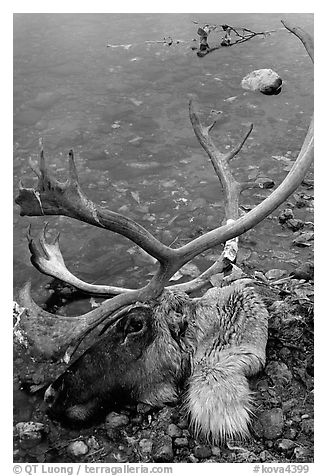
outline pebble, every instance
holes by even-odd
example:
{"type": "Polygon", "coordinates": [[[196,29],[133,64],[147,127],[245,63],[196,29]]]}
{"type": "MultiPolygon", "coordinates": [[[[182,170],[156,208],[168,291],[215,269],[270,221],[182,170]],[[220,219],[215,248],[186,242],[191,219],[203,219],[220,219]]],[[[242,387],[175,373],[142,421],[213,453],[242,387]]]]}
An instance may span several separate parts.
{"type": "Polygon", "coordinates": [[[282,435],[284,423],[283,418],[283,412],[281,408],[273,408],[269,410],[265,410],[258,414],[256,419],[253,424],[253,429],[255,433],[258,437],[262,437],[266,439],[273,440],[277,438],[282,435]]]}
{"type": "Polygon", "coordinates": [[[271,452],[270,454],[267,450],[264,450],[260,452],[259,457],[261,462],[264,462],[272,458],[271,452]]]}
{"type": "Polygon", "coordinates": [[[291,272],[290,276],[291,276],[297,279],[312,280],[314,277],[314,267],[313,263],[309,262],[305,262],[305,263],[299,266],[293,271],[291,272]]]}
{"type": "Polygon", "coordinates": [[[153,445],[153,443],[151,440],[144,438],[140,440],[139,445],[140,448],[143,453],[151,453],[153,445]]]}
{"type": "Polygon", "coordinates": [[[314,432],[314,420],[312,419],[303,419],[301,423],[301,428],[302,432],[308,435],[314,432]]]}
{"type": "Polygon", "coordinates": [[[277,450],[278,450],[282,452],[289,452],[294,449],[295,445],[295,442],[289,439],[288,439],[285,438],[278,441],[276,446],[277,450]]]}
{"type": "Polygon", "coordinates": [[[16,424],[15,428],[20,439],[40,439],[42,436],[42,431],[44,431],[44,426],[42,423],[29,421],[31,422],[20,422],[16,424]]]}
{"type": "Polygon", "coordinates": [[[100,448],[100,444],[96,438],[94,437],[96,436],[92,436],[87,439],[87,445],[90,451],[95,451],[99,449],[100,448]]]}
{"type": "Polygon", "coordinates": [[[179,437],[175,439],[174,443],[176,447],[184,447],[188,446],[188,439],[185,437],[180,437],[179,439],[179,437]]]}
{"type": "Polygon", "coordinates": [[[301,447],[296,447],[294,450],[294,455],[297,460],[301,460],[307,461],[308,457],[312,456],[311,455],[311,451],[307,448],[301,447]]]}
{"type": "Polygon", "coordinates": [[[110,412],[106,417],[105,424],[107,429],[115,429],[120,428],[127,425],[129,423],[129,419],[127,415],[121,414],[114,412],[110,412]]]}
{"type": "Polygon", "coordinates": [[[172,462],[174,457],[172,445],[172,440],[168,435],[164,435],[156,441],[155,442],[152,454],[152,456],[155,462],[172,462]]]}
{"type": "Polygon", "coordinates": [[[291,219],[286,222],[286,226],[293,231],[297,231],[304,227],[304,223],[302,220],[296,219],[291,219]]]}
{"type": "Polygon", "coordinates": [[[221,455],[221,451],[219,447],[215,447],[215,446],[211,448],[212,455],[216,457],[220,457],[221,455]]]}
{"type": "Polygon", "coordinates": [[[287,208],[280,213],[278,218],[279,218],[280,223],[285,223],[287,220],[294,219],[294,214],[292,210],[293,209],[287,208]]]}
{"type": "Polygon", "coordinates": [[[193,452],[195,457],[199,459],[208,458],[212,455],[212,451],[210,447],[203,445],[198,445],[194,447],[193,452]]]}
{"type": "Polygon", "coordinates": [[[194,463],[198,463],[199,460],[192,454],[188,456],[188,458],[189,462],[194,463]]]}
{"type": "Polygon", "coordinates": [[[82,441],[74,441],[69,444],[67,448],[67,453],[68,453],[75,457],[82,456],[88,453],[89,450],[87,445],[82,441]]]}
{"type": "Polygon", "coordinates": [[[266,367],[265,371],[266,375],[268,375],[275,385],[285,386],[291,382],[292,380],[292,373],[284,362],[280,362],[274,361],[269,363],[266,367]]]}
{"type": "Polygon", "coordinates": [[[273,279],[279,279],[284,276],[286,275],[286,270],[278,269],[272,269],[265,273],[266,278],[270,280],[273,279]]]}
{"type": "Polygon", "coordinates": [[[178,438],[182,436],[182,429],[180,428],[176,425],[172,423],[173,424],[169,424],[167,431],[168,436],[169,436],[172,438],[178,438]]]}

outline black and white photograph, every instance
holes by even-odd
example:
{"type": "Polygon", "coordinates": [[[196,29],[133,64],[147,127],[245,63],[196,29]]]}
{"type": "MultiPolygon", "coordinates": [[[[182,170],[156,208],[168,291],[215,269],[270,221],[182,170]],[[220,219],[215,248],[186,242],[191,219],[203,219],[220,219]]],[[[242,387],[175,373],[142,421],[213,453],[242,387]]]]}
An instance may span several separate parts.
{"type": "Polygon", "coordinates": [[[289,13],[238,11],[219,13],[219,3],[214,12],[182,13],[40,11],[12,13],[13,53],[13,274],[13,461],[15,474],[80,474],[110,472],[159,472],[171,475],[183,465],[210,463],[200,471],[223,471],[221,464],[249,463],[249,474],[280,467],[295,473],[309,473],[314,462],[314,187],[313,153],[314,61],[314,13],[289,13]]]}

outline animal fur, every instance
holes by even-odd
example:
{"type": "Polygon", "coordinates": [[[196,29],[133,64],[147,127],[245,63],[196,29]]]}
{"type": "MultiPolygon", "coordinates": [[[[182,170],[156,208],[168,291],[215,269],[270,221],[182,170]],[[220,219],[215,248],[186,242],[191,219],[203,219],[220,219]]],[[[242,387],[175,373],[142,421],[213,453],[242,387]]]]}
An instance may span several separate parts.
{"type": "Polygon", "coordinates": [[[91,347],[74,362],[66,370],[46,391],[45,400],[53,416],[75,422],[91,421],[98,407],[109,409],[111,403],[128,399],[158,406],[177,400],[180,390],[184,389],[184,405],[195,434],[215,443],[220,442],[227,438],[243,437],[247,435],[252,405],[252,398],[247,378],[259,371],[265,365],[265,350],[267,338],[267,311],[253,289],[237,285],[210,289],[202,298],[192,299],[185,293],[166,290],[157,300],[144,304],[140,303],[125,315],[91,347]],[[133,320],[142,324],[139,331],[126,331],[133,320]]]}
{"type": "Polygon", "coordinates": [[[213,443],[217,443],[229,438],[242,438],[248,435],[248,425],[250,420],[252,405],[252,398],[247,378],[259,372],[265,364],[265,350],[267,339],[268,315],[267,310],[252,288],[246,288],[236,285],[218,289],[214,288],[210,290],[197,302],[193,319],[186,334],[185,339],[192,348],[192,370],[188,381],[185,400],[185,408],[189,416],[190,422],[196,435],[201,435],[213,443]]]}

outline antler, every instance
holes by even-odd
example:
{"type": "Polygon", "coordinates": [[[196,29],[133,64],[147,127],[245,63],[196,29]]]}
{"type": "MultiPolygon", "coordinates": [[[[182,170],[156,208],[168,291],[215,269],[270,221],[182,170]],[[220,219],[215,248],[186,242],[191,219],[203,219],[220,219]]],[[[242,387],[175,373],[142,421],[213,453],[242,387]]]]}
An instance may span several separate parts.
{"type": "Polygon", "coordinates": [[[38,178],[37,189],[24,188],[20,182],[19,194],[15,202],[21,206],[20,216],[64,215],[90,224],[102,228],[107,229],[125,236],[136,243],[148,253],[160,262],[164,262],[171,258],[171,249],[159,241],[144,228],[132,220],[124,216],[104,208],[91,201],[83,192],[80,187],[75,163],[73,151],[69,151],[69,179],[64,183],[57,181],[50,173],[45,164],[44,150],[42,146],[40,156],[39,169],[32,167],[38,178]]]}
{"type": "MultiPolygon", "coordinates": [[[[99,206],[86,197],[79,186],[73,152],[69,152],[69,177],[66,183],[61,183],[51,176],[45,165],[44,153],[41,149],[39,170],[34,170],[38,177],[37,189],[29,189],[21,186],[16,202],[21,206],[21,215],[35,216],[46,215],[65,215],[126,236],[159,261],[159,266],[155,275],[147,285],[137,290],[128,290],[107,286],[95,286],[81,281],[69,272],[64,263],[57,240],[52,243],[46,243],[44,232],[39,237],[38,242],[29,236],[29,245],[32,255],[32,262],[42,272],[57,277],[87,292],[97,292],[101,294],[121,294],[103,302],[101,306],[82,316],[70,317],[54,316],[38,307],[31,298],[28,285],[24,288],[20,295],[21,304],[28,309],[20,321],[21,329],[32,344],[36,351],[48,357],[62,354],[68,345],[80,340],[88,331],[101,323],[116,318],[111,314],[127,305],[156,298],[161,293],[171,277],[179,268],[199,254],[220,243],[226,243],[224,251],[215,264],[194,281],[171,287],[189,291],[201,286],[213,274],[224,268],[226,260],[233,261],[237,252],[237,237],[259,223],[287,199],[298,187],[310,166],[313,158],[313,118],[297,159],[287,177],[271,195],[244,216],[238,218],[238,205],[241,192],[250,187],[264,187],[268,184],[255,182],[237,182],[230,171],[229,162],[239,152],[252,130],[252,125],[238,145],[230,152],[226,154],[220,153],[212,141],[209,134],[214,124],[206,128],[202,125],[191,101],[189,109],[191,122],[196,136],[209,157],[220,180],[225,194],[225,212],[227,223],[176,249],[168,248],[141,226],[128,218],[99,206]]],[[[283,22],[284,26],[299,37],[313,60],[313,43],[306,33],[283,22]]]]}

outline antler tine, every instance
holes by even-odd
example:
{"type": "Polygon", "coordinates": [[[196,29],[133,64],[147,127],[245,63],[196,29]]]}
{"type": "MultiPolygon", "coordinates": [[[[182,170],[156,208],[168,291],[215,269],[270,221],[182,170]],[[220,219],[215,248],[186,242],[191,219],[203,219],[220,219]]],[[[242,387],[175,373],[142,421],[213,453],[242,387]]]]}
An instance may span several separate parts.
{"type": "Polygon", "coordinates": [[[31,254],[31,262],[38,271],[42,272],[42,273],[60,280],[80,290],[85,293],[93,295],[100,295],[103,297],[107,297],[127,292],[133,290],[125,288],[112,286],[90,284],[81,280],[72,274],[66,267],[59,245],[59,233],[50,243],[46,238],[46,229],[49,223],[45,223],[44,227],[35,239],[31,236],[31,224],[28,228],[27,237],[31,254]]]}
{"type": "Polygon", "coordinates": [[[73,186],[73,184],[77,185],[78,183],[78,175],[76,166],[74,158],[74,153],[72,148],[69,152],[69,172],[70,182],[73,186]]]}
{"type": "Polygon", "coordinates": [[[313,37],[300,27],[294,27],[284,20],[281,20],[281,22],[285,28],[298,37],[303,44],[306,50],[312,61],[313,63],[314,61],[314,41],[313,37]]]}
{"type": "Polygon", "coordinates": [[[248,138],[251,133],[253,129],[253,125],[251,122],[249,129],[241,140],[240,143],[229,152],[225,155],[225,160],[228,161],[229,161],[235,157],[239,152],[242,148],[244,144],[248,138]]]}

